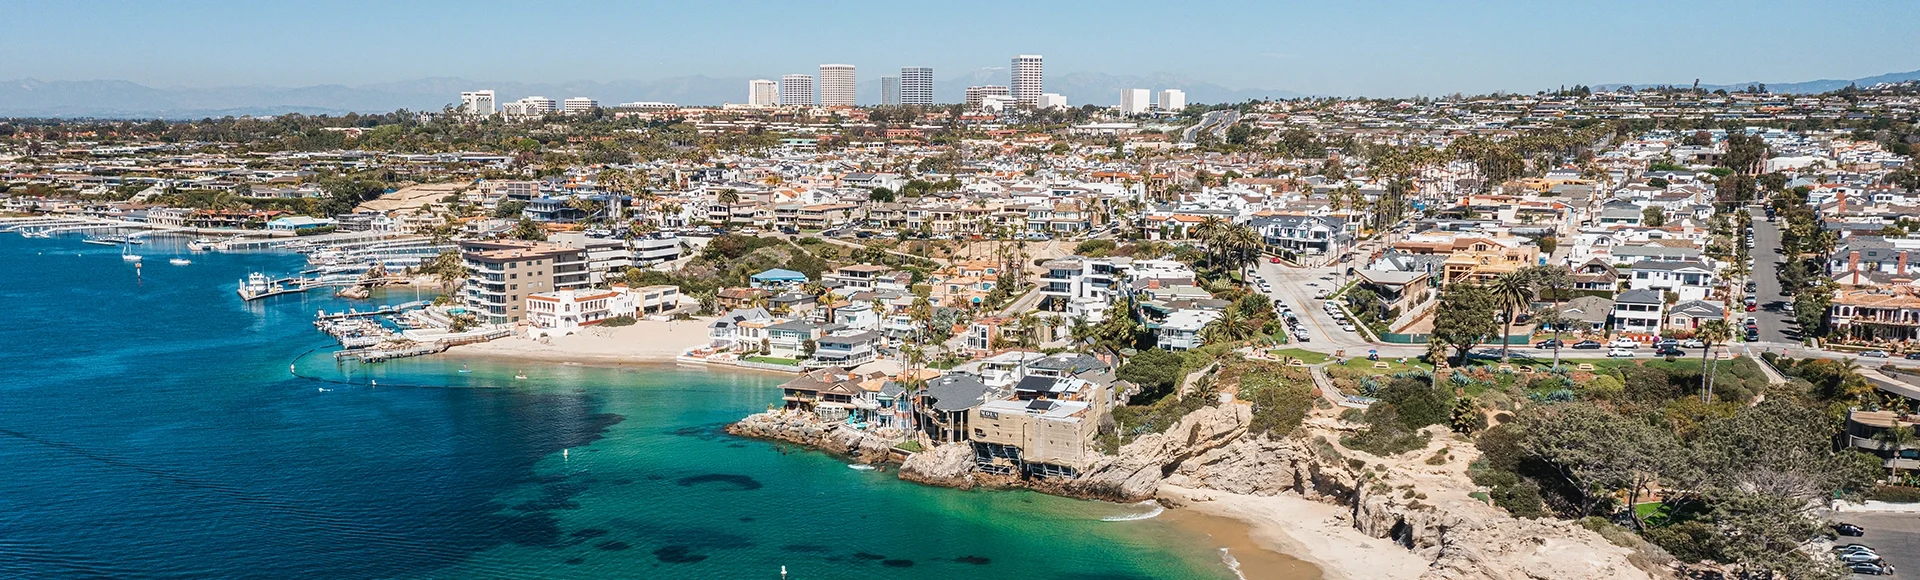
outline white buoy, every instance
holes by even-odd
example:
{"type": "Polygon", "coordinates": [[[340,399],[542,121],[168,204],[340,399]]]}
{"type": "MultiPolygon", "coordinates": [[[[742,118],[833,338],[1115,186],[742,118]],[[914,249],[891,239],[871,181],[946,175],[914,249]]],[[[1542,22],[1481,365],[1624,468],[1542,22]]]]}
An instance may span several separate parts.
{"type": "Polygon", "coordinates": [[[788,573],[786,568],[783,564],[781,567],[781,576],[783,580],[787,578],[788,573]]]}

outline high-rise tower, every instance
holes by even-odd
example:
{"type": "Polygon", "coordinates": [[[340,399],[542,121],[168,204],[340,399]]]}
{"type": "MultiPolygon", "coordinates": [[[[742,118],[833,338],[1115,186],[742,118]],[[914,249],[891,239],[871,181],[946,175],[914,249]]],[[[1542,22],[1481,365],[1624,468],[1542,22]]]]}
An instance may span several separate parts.
{"type": "Polygon", "coordinates": [[[823,106],[852,106],[856,104],[856,95],[857,85],[854,65],[842,64],[824,64],[819,66],[819,104],[823,106]]]}
{"type": "Polygon", "coordinates": [[[934,70],[930,67],[902,67],[900,74],[900,104],[907,105],[920,105],[925,106],[934,104],[934,70]]]}
{"type": "Polygon", "coordinates": [[[780,87],[779,104],[791,106],[805,106],[814,104],[814,79],[811,75],[797,74],[782,76],[780,87]]]}
{"type": "Polygon", "coordinates": [[[1010,97],[1021,106],[1030,107],[1037,107],[1043,91],[1043,76],[1042,57],[1038,55],[1020,55],[1012,58],[1010,97]]]}

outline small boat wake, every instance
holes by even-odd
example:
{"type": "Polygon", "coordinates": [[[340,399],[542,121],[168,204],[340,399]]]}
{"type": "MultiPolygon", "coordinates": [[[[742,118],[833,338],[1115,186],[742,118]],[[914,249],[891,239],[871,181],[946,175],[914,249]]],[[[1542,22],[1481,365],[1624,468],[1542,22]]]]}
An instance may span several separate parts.
{"type": "Polygon", "coordinates": [[[1224,564],[1232,571],[1236,578],[1242,580],[1246,580],[1246,577],[1242,571],[1240,563],[1230,552],[1228,548],[1220,548],[1221,558],[1224,564]]]}
{"type": "Polygon", "coordinates": [[[1154,518],[1164,513],[1165,507],[1152,500],[1148,500],[1134,504],[1141,506],[1152,506],[1148,512],[1110,516],[1100,518],[1101,521],[1115,522],[1134,521],[1154,518]]]}
{"type": "Polygon", "coordinates": [[[877,469],[875,466],[864,464],[848,464],[847,467],[854,470],[861,471],[873,471],[877,469]]]}

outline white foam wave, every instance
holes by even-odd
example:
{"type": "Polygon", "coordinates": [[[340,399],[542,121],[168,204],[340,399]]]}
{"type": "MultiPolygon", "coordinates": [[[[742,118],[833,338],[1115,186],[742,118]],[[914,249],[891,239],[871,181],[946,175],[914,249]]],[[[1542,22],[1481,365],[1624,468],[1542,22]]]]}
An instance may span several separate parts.
{"type": "Polygon", "coordinates": [[[1141,502],[1134,505],[1150,505],[1151,509],[1147,512],[1103,517],[1101,521],[1117,522],[1126,521],[1134,521],[1148,519],[1156,517],[1164,512],[1165,508],[1157,502],[1150,500],[1141,502]]]}
{"type": "Polygon", "coordinates": [[[1246,580],[1246,576],[1242,573],[1240,562],[1232,555],[1228,549],[1223,547],[1220,551],[1223,563],[1233,572],[1235,576],[1241,580],[1246,580]]]}
{"type": "Polygon", "coordinates": [[[863,464],[850,464],[846,465],[851,469],[862,471],[871,471],[877,469],[877,468],[871,465],[863,464]]]}

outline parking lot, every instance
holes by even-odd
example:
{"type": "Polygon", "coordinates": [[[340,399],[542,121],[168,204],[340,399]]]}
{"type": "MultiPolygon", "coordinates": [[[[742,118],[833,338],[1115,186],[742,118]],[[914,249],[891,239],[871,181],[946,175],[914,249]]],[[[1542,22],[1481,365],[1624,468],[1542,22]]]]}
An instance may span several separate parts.
{"type": "Polygon", "coordinates": [[[1920,514],[1912,513],[1836,513],[1838,521],[1854,524],[1865,528],[1865,535],[1860,537],[1840,537],[1837,544],[1859,543],[1870,547],[1896,569],[1894,576],[1852,575],[1856,579],[1879,578],[1913,578],[1920,573],[1920,514]]]}

